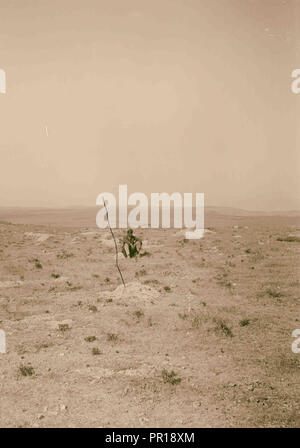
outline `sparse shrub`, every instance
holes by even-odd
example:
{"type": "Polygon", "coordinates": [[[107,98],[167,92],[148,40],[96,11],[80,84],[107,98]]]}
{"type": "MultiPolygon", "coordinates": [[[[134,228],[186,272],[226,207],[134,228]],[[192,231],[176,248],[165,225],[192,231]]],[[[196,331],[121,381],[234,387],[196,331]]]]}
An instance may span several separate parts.
{"type": "Polygon", "coordinates": [[[181,320],[186,320],[188,318],[188,314],[184,313],[178,313],[179,318],[183,319],[181,320]]]}
{"type": "Polygon", "coordinates": [[[163,289],[167,292],[171,292],[171,288],[168,286],[164,286],[164,288],[163,289]]]}
{"type": "Polygon", "coordinates": [[[44,343],[38,344],[36,346],[37,351],[41,351],[40,350],[49,348],[52,344],[53,343],[46,343],[48,342],[44,343]]]}
{"type": "Polygon", "coordinates": [[[140,310],[138,310],[134,312],[134,315],[139,319],[143,317],[144,316],[144,312],[140,310]]]}
{"type": "Polygon", "coordinates": [[[162,375],[164,383],[168,383],[172,385],[176,385],[180,383],[182,380],[173,370],[169,372],[165,369],[162,370],[162,375]]]}
{"type": "Polygon", "coordinates": [[[52,272],[51,277],[56,279],[60,277],[60,274],[54,273],[53,274],[52,272]]]}
{"type": "Polygon", "coordinates": [[[286,242],[300,242],[300,237],[294,236],[289,236],[285,237],[279,237],[278,236],[277,241],[286,242]]]}
{"type": "Polygon", "coordinates": [[[143,284],[147,285],[149,284],[158,285],[160,282],[158,280],[154,279],[148,279],[144,281],[143,284]]]}
{"type": "Polygon", "coordinates": [[[38,269],[42,269],[43,267],[39,260],[36,260],[35,263],[35,267],[38,269]]]}
{"type": "Polygon", "coordinates": [[[20,365],[19,368],[19,373],[23,376],[33,376],[35,372],[34,373],[34,368],[30,365],[20,365]]]}
{"type": "Polygon", "coordinates": [[[241,325],[239,326],[245,327],[243,326],[248,326],[250,323],[250,319],[245,319],[241,320],[239,324],[241,325]]]}
{"type": "Polygon", "coordinates": [[[215,276],[215,280],[216,279],[218,284],[222,286],[231,287],[232,284],[231,283],[228,279],[228,272],[224,271],[225,272],[221,272],[215,276]]]}
{"type": "Polygon", "coordinates": [[[103,353],[98,349],[100,348],[94,347],[93,346],[92,353],[94,355],[99,355],[103,353]]]}
{"type": "Polygon", "coordinates": [[[118,338],[118,335],[113,333],[107,333],[107,340],[111,342],[117,342],[118,338]]]}
{"type": "Polygon", "coordinates": [[[69,330],[70,330],[70,328],[68,324],[59,324],[58,329],[60,330],[58,331],[65,332],[69,330]]]}
{"type": "Polygon", "coordinates": [[[147,275],[147,271],[145,269],[141,269],[141,270],[136,272],[135,275],[137,277],[143,276],[147,275]]]}
{"type": "Polygon", "coordinates": [[[266,291],[269,296],[275,298],[279,298],[283,296],[282,292],[281,292],[277,290],[271,289],[273,288],[268,288],[266,291]]]}
{"type": "Polygon", "coordinates": [[[191,325],[192,323],[192,328],[197,329],[199,329],[203,321],[203,317],[200,315],[196,315],[192,318],[191,325]]]}
{"type": "Polygon", "coordinates": [[[60,259],[67,259],[74,256],[74,254],[66,251],[61,252],[63,253],[57,254],[57,258],[60,259]]]}
{"type": "Polygon", "coordinates": [[[93,342],[97,339],[96,336],[89,336],[84,339],[86,342],[93,342]]]}
{"type": "Polygon", "coordinates": [[[89,311],[93,312],[97,312],[98,310],[96,306],[94,305],[89,305],[88,307],[89,311]]]}
{"type": "Polygon", "coordinates": [[[216,331],[220,331],[228,337],[233,337],[233,333],[231,329],[228,326],[224,320],[220,319],[219,319],[217,320],[216,321],[216,331]]]}

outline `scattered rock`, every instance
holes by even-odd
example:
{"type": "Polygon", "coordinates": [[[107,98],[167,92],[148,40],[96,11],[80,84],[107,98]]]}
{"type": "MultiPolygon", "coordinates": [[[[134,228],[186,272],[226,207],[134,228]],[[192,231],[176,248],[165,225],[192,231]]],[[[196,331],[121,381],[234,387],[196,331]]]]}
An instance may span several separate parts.
{"type": "Polygon", "coordinates": [[[43,233],[25,232],[24,235],[27,238],[33,239],[37,242],[35,243],[41,243],[45,241],[51,236],[52,236],[51,234],[43,233]]]}
{"type": "Polygon", "coordinates": [[[214,231],[207,229],[201,229],[197,230],[197,234],[195,233],[195,229],[191,229],[185,228],[186,229],[182,229],[175,233],[173,236],[181,236],[185,238],[186,238],[186,233],[191,233],[191,237],[194,232],[194,238],[190,238],[193,239],[199,239],[203,238],[205,234],[210,234],[215,233],[214,231]]]}
{"type": "Polygon", "coordinates": [[[22,281],[0,281],[0,288],[9,288],[18,286],[22,284],[22,281]]]}

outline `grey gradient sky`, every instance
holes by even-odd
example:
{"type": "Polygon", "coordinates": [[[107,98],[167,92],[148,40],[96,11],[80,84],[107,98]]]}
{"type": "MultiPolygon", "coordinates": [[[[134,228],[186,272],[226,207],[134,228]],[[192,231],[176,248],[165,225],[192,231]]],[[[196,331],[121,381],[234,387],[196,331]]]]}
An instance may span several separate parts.
{"type": "Polygon", "coordinates": [[[204,192],[207,205],[231,206],[257,210],[300,209],[300,96],[291,92],[291,71],[300,67],[300,0],[30,0],[0,0],[0,67],[7,72],[7,95],[0,95],[0,205],[41,206],[94,205],[97,195],[103,191],[116,192],[119,184],[128,184],[129,192],[204,192]]]}

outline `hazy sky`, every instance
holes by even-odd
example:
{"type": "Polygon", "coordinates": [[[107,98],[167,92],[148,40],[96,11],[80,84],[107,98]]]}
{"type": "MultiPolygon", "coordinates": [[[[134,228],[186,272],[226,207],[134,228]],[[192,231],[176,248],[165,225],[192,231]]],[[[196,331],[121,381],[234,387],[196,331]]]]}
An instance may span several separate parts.
{"type": "Polygon", "coordinates": [[[291,92],[291,71],[300,67],[300,0],[0,0],[0,67],[7,72],[7,95],[0,94],[0,205],[47,206],[94,205],[97,195],[104,191],[115,192],[119,184],[128,184],[129,192],[205,192],[206,204],[262,210],[300,209],[300,96],[291,92]]]}

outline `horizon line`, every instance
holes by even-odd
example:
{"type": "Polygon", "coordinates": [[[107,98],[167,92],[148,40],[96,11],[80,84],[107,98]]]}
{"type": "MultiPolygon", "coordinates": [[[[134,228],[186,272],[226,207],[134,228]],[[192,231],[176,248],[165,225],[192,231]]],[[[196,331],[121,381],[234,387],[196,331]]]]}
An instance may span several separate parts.
{"type": "MultiPolygon", "coordinates": [[[[15,205],[0,205],[0,209],[18,209],[53,210],[80,209],[95,208],[99,208],[99,205],[95,204],[96,205],[87,205],[77,204],[75,205],[15,205]]],[[[260,209],[250,209],[233,206],[211,205],[205,205],[204,209],[210,208],[211,209],[226,209],[230,210],[230,209],[243,212],[258,213],[300,213],[300,209],[272,209],[268,210],[264,209],[258,210],[260,209]]],[[[170,204],[170,208],[172,209],[174,208],[174,204],[170,204]]],[[[129,210],[135,206],[128,206],[129,210]]],[[[119,207],[117,204],[116,206],[117,210],[119,207]]],[[[191,208],[195,208],[194,204],[191,208]]],[[[148,209],[151,205],[150,203],[148,209]]]]}

